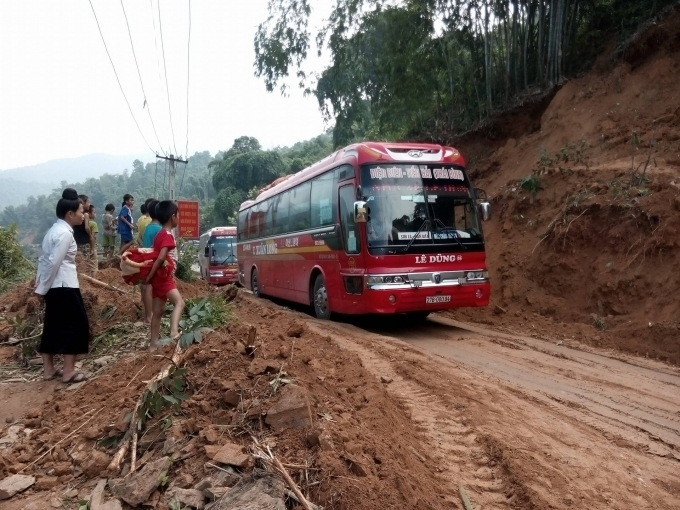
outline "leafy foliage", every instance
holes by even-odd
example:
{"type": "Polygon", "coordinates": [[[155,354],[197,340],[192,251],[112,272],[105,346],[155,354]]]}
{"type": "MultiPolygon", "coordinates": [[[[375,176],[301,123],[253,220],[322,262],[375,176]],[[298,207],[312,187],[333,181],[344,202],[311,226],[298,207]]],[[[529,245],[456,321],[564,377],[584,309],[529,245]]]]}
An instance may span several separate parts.
{"type": "Polygon", "coordinates": [[[471,1],[455,0],[337,0],[324,26],[315,35],[309,28],[309,15],[314,4],[322,1],[279,0],[269,2],[269,16],[258,28],[254,41],[256,75],[262,78],[268,91],[279,87],[285,92],[284,78],[296,74],[304,91],[315,94],[326,119],[335,119],[334,142],[336,147],[362,138],[444,140],[488,119],[496,111],[534,94],[557,86],[567,77],[586,70],[613,34],[624,40],[675,0],[596,0],[584,3],[577,0],[475,0],[471,1]],[[302,69],[314,35],[319,53],[329,51],[331,63],[314,82],[302,69]]]}
{"type": "Polygon", "coordinates": [[[229,321],[230,318],[223,299],[217,295],[212,297],[191,299],[187,300],[183,316],[179,324],[184,332],[180,340],[182,348],[186,348],[193,343],[201,343],[203,338],[203,333],[210,332],[215,328],[229,321]]]}
{"type": "Polygon", "coordinates": [[[31,278],[34,268],[24,255],[17,239],[17,227],[13,225],[6,228],[0,226],[0,293],[4,293],[12,288],[16,285],[25,281],[31,278]]]}
{"type": "Polygon", "coordinates": [[[520,184],[522,188],[530,193],[530,200],[533,204],[533,200],[538,192],[541,188],[540,182],[538,178],[535,173],[531,173],[525,177],[521,180],[520,184]]]}
{"type": "Polygon", "coordinates": [[[190,395],[184,391],[189,387],[186,378],[187,368],[180,368],[172,366],[169,371],[167,376],[159,381],[154,381],[144,394],[138,412],[138,430],[142,430],[148,420],[158,415],[164,410],[171,409],[175,412],[180,412],[181,402],[188,399],[190,395]]]}
{"type": "Polygon", "coordinates": [[[177,244],[178,258],[175,276],[179,279],[186,282],[190,282],[196,280],[196,275],[192,269],[193,264],[197,261],[197,248],[192,243],[178,238],[177,244]]]}

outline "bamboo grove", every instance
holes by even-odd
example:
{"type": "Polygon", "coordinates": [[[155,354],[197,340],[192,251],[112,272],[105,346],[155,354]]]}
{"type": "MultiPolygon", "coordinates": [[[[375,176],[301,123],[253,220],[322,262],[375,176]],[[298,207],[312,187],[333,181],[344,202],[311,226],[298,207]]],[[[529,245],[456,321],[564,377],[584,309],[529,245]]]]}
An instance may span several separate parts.
{"type": "Polygon", "coordinates": [[[256,75],[263,78],[268,89],[285,88],[286,78],[294,74],[307,92],[315,95],[326,118],[335,122],[334,143],[340,145],[362,138],[386,139],[417,138],[424,140],[444,140],[479,123],[521,98],[553,88],[568,78],[586,70],[607,45],[618,46],[645,22],[673,2],[665,0],[473,0],[466,2],[451,0],[336,0],[320,33],[312,34],[309,23],[312,10],[321,7],[323,0],[269,0],[269,18],[259,26],[254,42],[256,75]],[[319,74],[306,73],[303,65],[314,40],[318,52],[329,52],[331,64],[319,74]]]}

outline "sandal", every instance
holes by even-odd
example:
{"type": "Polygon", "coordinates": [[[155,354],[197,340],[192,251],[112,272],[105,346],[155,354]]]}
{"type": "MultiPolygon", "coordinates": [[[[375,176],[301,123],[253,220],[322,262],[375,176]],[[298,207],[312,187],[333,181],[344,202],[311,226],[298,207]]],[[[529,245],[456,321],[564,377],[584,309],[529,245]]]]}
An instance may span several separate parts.
{"type": "Polygon", "coordinates": [[[76,371],[73,374],[68,380],[64,381],[65,384],[74,384],[84,382],[88,380],[89,380],[89,378],[85,373],[76,371]]]}
{"type": "Polygon", "coordinates": [[[56,369],[54,373],[49,377],[43,377],[44,380],[47,381],[54,379],[59,378],[63,376],[63,373],[61,369],[56,369]]]}

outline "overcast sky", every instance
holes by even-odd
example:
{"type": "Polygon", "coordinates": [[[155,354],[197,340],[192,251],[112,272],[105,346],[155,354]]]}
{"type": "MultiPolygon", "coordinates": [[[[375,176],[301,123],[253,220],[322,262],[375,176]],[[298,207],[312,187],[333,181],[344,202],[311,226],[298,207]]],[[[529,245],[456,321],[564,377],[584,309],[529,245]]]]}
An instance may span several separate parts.
{"type": "MultiPolygon", "coordinates": [[[[148,152],[150,162],[154,157],[137,129],[125,103],[106,53],[88,0],[0,0],[0,61],[0,170],[93,153],[124,154],[148,152]]],[[[254,77],[253,39],[257,25],[267,17],[267,0],[192,0],[189,102],[189,154],[208,149],[212,154],[229,147],[235,138],[243,135],[254,136],[266,147],[291,144],[320,134],[325,128],[315,97],[304,98],[297,86],[290,87],[290,97],[282,97],[279,92],[267,93],[263,81],[254,77]]],[[[174,139],[170,127],[158,14],[158,0],[123,0],[150,110],[163,150],[185,155],[187,126],[187,72],[188,0],[161,0],[161,16],[174,139]]],[[[148,143],[154,151],[160,148],[146,110],[120,0],[92,0],[108,48],[133,112],[148,143]]],[[[306,70],[320,72],[326,60],[312,56],[306,70]]],[[[325,13],[314,12],[313,25],[318,26],[325,13]]]]}

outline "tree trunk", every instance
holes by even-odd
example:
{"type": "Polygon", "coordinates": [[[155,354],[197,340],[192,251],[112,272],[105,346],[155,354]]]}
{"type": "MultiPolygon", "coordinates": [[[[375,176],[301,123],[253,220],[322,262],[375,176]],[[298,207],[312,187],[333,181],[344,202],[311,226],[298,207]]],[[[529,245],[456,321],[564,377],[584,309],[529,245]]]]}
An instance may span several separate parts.
{"type": "Polygon", "coordinates": [[[545,7],[545,0],[538,0],[539,4],[539,17],[538,24],[539,22],[538,33],[538,79],[539,83],[543,84],[544,80],[544,41],[543,43],[544,35],[544,29],[545,7]]]}
{"type": "Polygon", "coordinates": [[[491,72],[491,43],[489,35],[489,29],[490,9],[488,0],[485,0],[484,7],[485,5],[485,23],[484,27],[485,45],[485,58],[486,80],[487,108],[488,116],[491,116],[492,112],[492,85],[491,81],[492,77],[491,72]]]}

